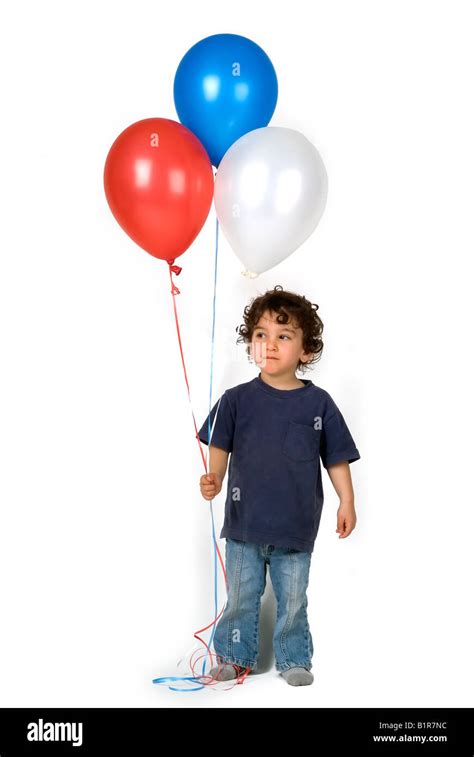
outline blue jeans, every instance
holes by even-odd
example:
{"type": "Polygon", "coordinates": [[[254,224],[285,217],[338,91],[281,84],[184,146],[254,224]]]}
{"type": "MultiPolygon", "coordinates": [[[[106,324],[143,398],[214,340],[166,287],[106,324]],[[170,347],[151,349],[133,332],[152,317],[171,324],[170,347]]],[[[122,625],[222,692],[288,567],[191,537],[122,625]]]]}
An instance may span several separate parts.
{"type": "Polygon", "coordinates": [[[276,669],[280,672],[296,666],[312,668],[313,644],[307,617],[307,588],[312,554],[292,548],[257,544],[226,538],[227,604],[215,630],[214,647],[218,662],[229,663],[253,669],[257,666],[259,643],[259,622],[261,598],[265,590],[267,562],[277,603],[277,615],[273,638],[276,669]]]}

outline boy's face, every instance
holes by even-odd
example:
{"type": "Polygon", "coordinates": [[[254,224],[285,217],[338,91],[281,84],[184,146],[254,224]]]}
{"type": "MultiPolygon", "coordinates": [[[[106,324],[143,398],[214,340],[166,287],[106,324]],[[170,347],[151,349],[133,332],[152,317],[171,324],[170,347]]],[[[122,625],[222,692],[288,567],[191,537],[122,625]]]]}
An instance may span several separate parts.
{"type": "Polygon", "coordinates": [[[252,336],[250,350],[252,357],[263,372],[273,376],[291,373],[295,373],[299,360],[306,362],[311,358],[311,354],[304,351],[303,346],[303,331],[294,320],[286,324],[277,323],[277,314],[269,311],[265,311],[255,326],[252,336]]]}

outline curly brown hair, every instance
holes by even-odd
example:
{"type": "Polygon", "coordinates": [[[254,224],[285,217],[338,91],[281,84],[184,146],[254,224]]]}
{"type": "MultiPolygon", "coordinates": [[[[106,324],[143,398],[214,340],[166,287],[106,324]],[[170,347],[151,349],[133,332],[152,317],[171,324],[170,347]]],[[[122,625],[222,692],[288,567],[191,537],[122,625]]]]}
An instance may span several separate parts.
{"type": "Polygon", "coordinates": [[[313,364],[320,359],[324,344],[321,337],[324,326],[316,311],[320,309],[318,305],[309,301],[305,297],[289,291],[285,291],[281,285],[276,285],[273,290],[269,290],[264,294],[252,299],[250,304],[244,308],[244,323],[235,328],[239,335],[236,342],[248,344],[246,350],[250,363],[250,345],[255,327],[263,313],[268,310],[277,314],[277,323],[288,324],[293,319],[303,331],[303,350],[308,353],[313,353],[313,357],[305,363],[299,360],[296,369],[304,373],[308,366],[313,364]]]}

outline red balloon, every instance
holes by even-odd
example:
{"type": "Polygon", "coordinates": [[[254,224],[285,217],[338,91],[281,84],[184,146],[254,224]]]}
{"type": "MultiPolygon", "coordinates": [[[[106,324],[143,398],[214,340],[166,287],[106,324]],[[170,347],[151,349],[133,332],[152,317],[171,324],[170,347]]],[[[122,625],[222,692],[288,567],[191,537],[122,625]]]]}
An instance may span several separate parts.
{"type": "Polygon", "coordinates": [[[210,210],[214,187],[214,177],[211,162],[203,145],[191,131],[178,122],[162,118],[149,118],[136,122],[127,128],[117,137],[107,156],[104,171],[104,187],[107,200],[114,217],[126,233],[141,247],[155,257],[171,262],[187,250],[202,229],[210,210]]]}

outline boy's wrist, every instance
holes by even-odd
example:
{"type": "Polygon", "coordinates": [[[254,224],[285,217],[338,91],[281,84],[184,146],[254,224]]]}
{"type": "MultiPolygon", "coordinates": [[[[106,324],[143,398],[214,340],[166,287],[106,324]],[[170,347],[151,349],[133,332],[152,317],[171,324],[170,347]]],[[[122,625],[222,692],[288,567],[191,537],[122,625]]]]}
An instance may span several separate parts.
{"type": "Polygon", "coordinates": [[[223,476],[222,471],[217,470],[213,470],[211,467],[211,469],[209,472],[216,475],[220,482],[221,484],[224,478],[225,474],[225,472],[223,476]]]}

